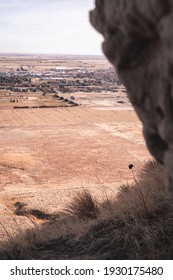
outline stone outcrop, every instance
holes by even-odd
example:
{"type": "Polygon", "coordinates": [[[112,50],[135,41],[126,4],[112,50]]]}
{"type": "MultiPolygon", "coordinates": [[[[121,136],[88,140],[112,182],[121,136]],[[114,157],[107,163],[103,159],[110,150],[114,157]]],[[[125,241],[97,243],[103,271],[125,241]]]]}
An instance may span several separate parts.
{"type": "Polygon", "coordinates": [[[115,67],[121,80],[126,87],[129,98],[143,124],[143,130],[145,139],[149,150],[156,159],[166,165],[167,186],[173,196],[173,0],[96,0],[96,8],[90,12],[90,20],[95,29],[103,35],[104,41],[102,46],[104,54],[115,67]]]}

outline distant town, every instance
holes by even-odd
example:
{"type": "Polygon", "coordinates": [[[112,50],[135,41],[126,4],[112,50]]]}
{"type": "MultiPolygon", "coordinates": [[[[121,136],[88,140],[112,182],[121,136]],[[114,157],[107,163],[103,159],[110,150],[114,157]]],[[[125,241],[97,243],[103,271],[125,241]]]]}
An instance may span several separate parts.
{"type": "MultiPolygon", "coordinates": [[[[111,98],[114,96],[117,103],[122,104],[127,102],[126,90],[121,83],[113,67],[100,67],[92,70],[91,64],[89,68],[84,61],[78,61],[78,64],[73,67],[64,66],[63,61],[59,61],[55,66],[45,69],[43,61],[37,61],[37,65],[41,65],[42,69],[41,71],[36,67],[34,65],[20,64],[16,67],[8,68],[5,63],[3,68],[1,57],[0,78],[0,101],[4,106],[8,103],[13,103],[13,108],[25,108],[50,107],[58,105],[50,103],[51,99],[53,98],[62,102],[66,102],[70,106],[79,106],[81,101],[75,93],[83,93],[86,100],[87,93],[100,93],[109,95],[110,94],[114,94],[111,98]],[[36,99],[42,101],[41,105],[33,103],[36,99]],[[121,96],[115,94],[121,89],[121,96]],[[49,105],[44,103],[49,100],[49,105]]],[[[7,58],[3,61],[8,61],[7,58]]]]}

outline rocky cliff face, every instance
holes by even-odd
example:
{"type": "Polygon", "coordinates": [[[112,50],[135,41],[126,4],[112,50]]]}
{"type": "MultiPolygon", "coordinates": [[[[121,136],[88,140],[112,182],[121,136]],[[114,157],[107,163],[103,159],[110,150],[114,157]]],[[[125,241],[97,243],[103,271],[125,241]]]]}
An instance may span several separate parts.
{"type": "Polygon", "coordinates": [[[98,32],[102,33],[104,37],[103,47],[103,52],[109,60],[116,68],[120,78],[126,87],[130,100],[143,124],[143,130],[145,139],[149,150],[155,158],[166,165],[167,175],[167,185],[173,196],[173,0],[96,0],[96,8],[90,14],[90,19],[92,24],[98,32]]]}

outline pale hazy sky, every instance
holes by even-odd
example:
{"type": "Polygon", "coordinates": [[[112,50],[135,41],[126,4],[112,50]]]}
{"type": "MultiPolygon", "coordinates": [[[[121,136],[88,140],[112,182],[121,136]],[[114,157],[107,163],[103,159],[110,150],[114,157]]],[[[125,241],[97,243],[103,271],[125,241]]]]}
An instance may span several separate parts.
{"type": "Polygon", "coordinates": [[[11,52],[24,53],[36,53],[59,54],[102,54],[101,47],[102,37],[94,30],[89,22],[88,11],[94,8],[94,0],[0,0],[0,52],[3,53],[11,52]]]}

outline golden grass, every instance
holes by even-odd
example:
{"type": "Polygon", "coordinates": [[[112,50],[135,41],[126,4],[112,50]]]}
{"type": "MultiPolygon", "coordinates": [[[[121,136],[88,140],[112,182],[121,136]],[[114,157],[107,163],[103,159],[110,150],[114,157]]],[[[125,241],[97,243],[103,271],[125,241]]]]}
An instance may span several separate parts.
{"type": "Polygon", "coordinates": [[[154,161],[148,161],[137,175],[134,166],[132,169],[134,180],[134,185],[120,185],[118,194],[113,197],[107,197],[102,201],[98,201],[87,190],[76,194],[71,203],[64,211],[42,225],[35,225],[32,230],[25,233],[19,233],[18,236],[10,237],[8,241],[1,250],[1,258],[4,259],[173,259],[173,211],[172,202],[164,186],[164,168],[158,163],[154,161]]]}

